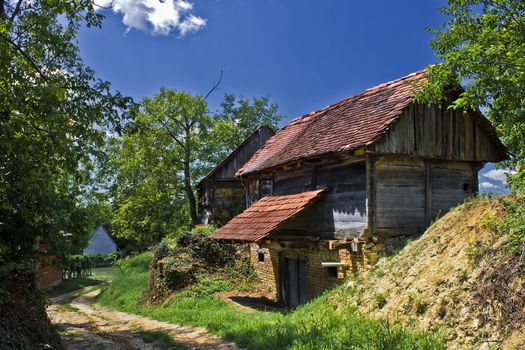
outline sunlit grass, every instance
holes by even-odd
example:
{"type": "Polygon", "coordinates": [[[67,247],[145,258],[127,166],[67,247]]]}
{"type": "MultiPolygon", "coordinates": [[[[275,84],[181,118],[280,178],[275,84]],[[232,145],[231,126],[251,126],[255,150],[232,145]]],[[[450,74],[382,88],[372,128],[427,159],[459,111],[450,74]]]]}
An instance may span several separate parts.
{"type": "Polygon", "coordinates": [[[327,300],[332,291],[327,293],[287,314],[277,312],[263,311],[244,313],[234,309],[225,302],[212,296],[192,296],[187,294],[175,297],[169,306],[146,307],[140,304],[148,284],[148,264],[151,254],[143,254],[132,259],[124,270],[124,274],[113,281],[103,292],[98,300],[102,305],[122,311],[139,314],[170,323],[205,327],[211,332],[225,339],[236,342],[239,346],[251,349],[439,349],[445,348],[439,337],[429,333],[414,333],[382,320],[374,320],[364,317],[353,310],[337,311],[327,300]]]}

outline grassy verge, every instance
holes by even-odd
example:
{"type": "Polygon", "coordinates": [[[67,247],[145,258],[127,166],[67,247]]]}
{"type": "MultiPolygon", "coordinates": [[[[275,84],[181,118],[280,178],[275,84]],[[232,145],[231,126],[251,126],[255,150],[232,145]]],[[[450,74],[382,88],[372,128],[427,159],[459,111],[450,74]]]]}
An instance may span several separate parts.
{"type": "Polygon", "coordinates": [[[146,253],[131,259],[124,270],[123,274],[106,287],[98,300],[102,305],[122,311],[139,314],[171,323],[206,327],[211,332],[225,339],[236,342],[239,346],[251,349],[445,349],[444,345],[438,337],[429,333],[413,333],[382,320],[372,320],[364,317],[354,311],[338,312],[328,301],[328,293],[305,305],[287,314],[276,312],[265,312],[243,313],[232,308],[225,302],[210,295],[191,296],[186,294],[175,297],[169,305],[165,306],[146,307],[139,303],[148,284],[148,264],[152,254],[146,253]]]}
{"type": "Polygon", "coordinates": [[[92,275],[90,276],[64,280],[57,286],[49,290],[45,293],[48,298],[56,297],[73,291],[81,289],[86,287],[95,286],[105,282],[108,282],[117,277],[118,273],[116,272],[114,267],[105,267],[103,268],[96,268],[92,269],[92,275]]]}

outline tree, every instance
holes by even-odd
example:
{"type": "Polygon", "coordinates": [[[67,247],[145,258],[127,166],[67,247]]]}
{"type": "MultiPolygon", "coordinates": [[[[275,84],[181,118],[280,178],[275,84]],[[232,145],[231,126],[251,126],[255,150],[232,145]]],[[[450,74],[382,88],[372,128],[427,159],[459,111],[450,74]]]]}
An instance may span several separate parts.
{"type": "Polygon", "coordinates": [[[80,165],[90,163],[90,158],[96,155],[105,138],[104,128],[118,127],[121,117],[118,110],[126,107],[130,100],[110,91],[109,83],[96,79],[92,70],[85,66],[79,56],[76,40],[77,32],[82,24],[97,27],[101,26],[102,16],[95,12],[94,5],[89,1],[66,2],[62,1],[5,1],[0,1],[0,202],[2,253],[13,259],[22,260],[33,255],[34,243],[37,238],[49,240],[58,238],[58,231],[79,229],[70,218],[71,209],[79,208],[77,199],[83,194],[81,185],[85,177],[80,165]]]}
{"type": "Polygon", "coordinates": [[[125,129],[124,135],[112,139],[109,154],[109,160],[105,168],[106,173],[116,176],[107,182],[112,184],[108,192],[114,209],[112,222],[116,236],[129,242],[131,248],[142,250],[153,244],[158,243],[164,236],[176,234],[180,230],[188,228],[189,217],[181,174],[181,164],[178,153],[173,149],[173,141],[160,124],[142,113],[138,113],[125,129]]]}
{"type": "Polygon", "coordinates": [[[214,114],[214,127],[206,146],[209,165],[213,166],[223,159],[239,145],[258,127],[264,125],[275,129],[284,116],[278,113],[278,105],[271,102],[270,96],[249,99],[231,94],[225,94],[219,110],[214,114]]]}
{"type": "Polygon", "coordinates": [[[145,98],[142,102],[142,110],[143,118],[147,118],[152,122],[150,126],[163,131],[172,141],[171,149],[173,162],[179,165],[178,169],[182,169],[184,189],[188,205],[188,209],[191,219],[192,227],[198,224],[197,204],[192,184],[194,180],[193,175],[195,168],[199,166],[200,152],[205,141],[211,125],[211,119],[208,114],[206,101],[200,96],[192,96],[185,92],[161,88],[159,93],[151,99],[145,98]]]}
{"type": "Polygon", "coordinates": [[[525,24],[525,2],[509,0],[449,0],[447,5],[440,12],[448,18],[443,27],[429,30],[433,37],[431,46],[442,63],[428,67],[429,73],[429,81],[419,99],[423,101],[431,102],[440,99],[443,92],[459,81],[464,84],[464,92],[453,103],[452,108],[485,108],[488,117],[496,127],[502,139],[514,155],[508,165],[517,167],[518,172],[512,181],[516,189],[525,188],[525,24]]]}

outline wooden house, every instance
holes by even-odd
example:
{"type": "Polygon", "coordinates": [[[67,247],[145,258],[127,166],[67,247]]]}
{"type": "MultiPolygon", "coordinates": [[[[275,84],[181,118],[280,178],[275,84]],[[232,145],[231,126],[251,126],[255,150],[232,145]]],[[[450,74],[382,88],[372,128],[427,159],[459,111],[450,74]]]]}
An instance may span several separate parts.
{"type": "Polygon", "coordinates": [[[236,176],[236,172],[256,153],[275,132],[269,126],[260,126],[240,145],[222,161],[198,183],[197,188],[202,223],[206,225],[211,223],[219,225],[223,225],[246,208],[246,194],[241,180],[236,176]]]}
{"type": "Polygon", "coordinates": [[[480,112],[447,109],[446,103],[430,106],[414,103],[414,97],[426,79],[424,70],[369,89],[324,108],[293,120],[267,142],[237,173],[247,188],[247,209],[210,236],[221,241],[250,243],[252,263],[265,283],[275,291],[276,297],[289,306],[301,304],[342,279],[374,263],[385,246],[423,232],[435,218],[477,192],[479,170],[485,162],[498,162],[507,158],[507,152],[490,123],[480,112]]]}

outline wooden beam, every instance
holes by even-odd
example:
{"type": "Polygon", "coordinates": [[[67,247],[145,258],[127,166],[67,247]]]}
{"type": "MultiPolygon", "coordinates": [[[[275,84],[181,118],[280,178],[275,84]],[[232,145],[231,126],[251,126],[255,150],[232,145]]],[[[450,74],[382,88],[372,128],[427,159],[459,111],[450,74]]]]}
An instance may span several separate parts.
{"type": "Polygon", "coordinates": [[[367,228],[364,232],[364,238],[368,238],[375,235],[376,215],[376,181],[376,161],[378,160],[378,156],[367,153],[365,155],[367,184],[366,189],[367,225],[367,228]]]}
{"type": "Polygon", "coordinates": [[[314,249],[319,247],[318,242],[298,241],[283,241],[273,241],[261,243],[260,247],[265,248],[277,250],[294,249],[314,249]]]}
{"type": "Polygon", "coordinates": [[[428,159],[425,159],[425,220],[427,225],[429,225],[431,221],[432,209],[432,188],[431,190],[432,184],[432,178],[431,174],[432,168],[432,160],[428,159]]]}

